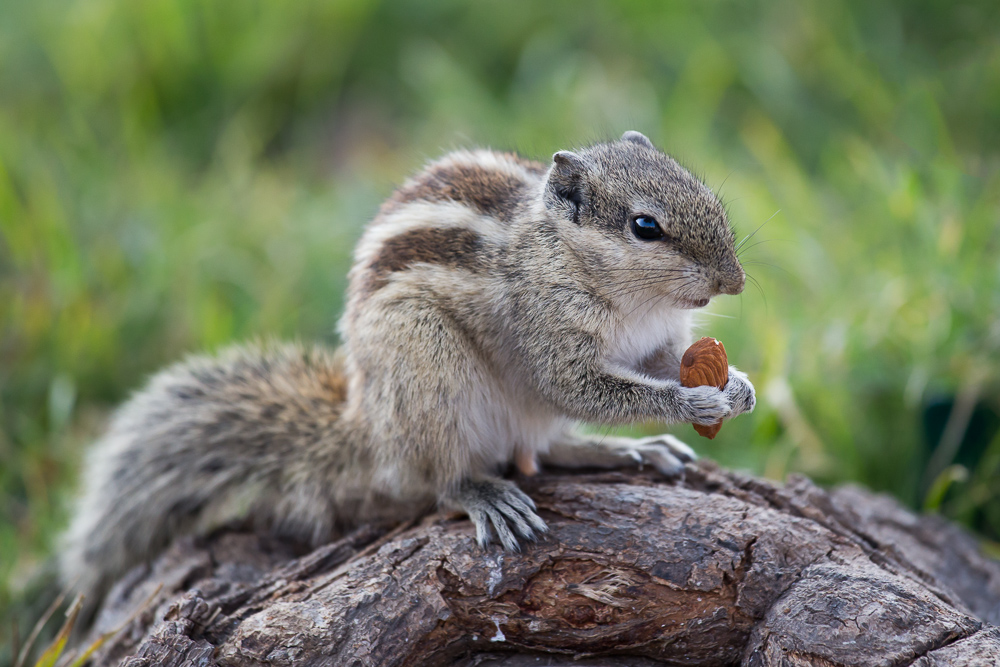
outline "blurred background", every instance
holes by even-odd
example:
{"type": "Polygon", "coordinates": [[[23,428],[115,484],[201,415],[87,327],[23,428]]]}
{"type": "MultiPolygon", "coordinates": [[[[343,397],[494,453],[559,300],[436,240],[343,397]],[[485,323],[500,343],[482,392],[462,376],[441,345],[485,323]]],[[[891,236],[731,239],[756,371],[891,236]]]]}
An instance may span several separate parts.
{"type": "Polygon", "coordinates": [[[1000,3],[774,1],[760,2],[550,1],[305,0],[289,3],[242,0],[41,0],[0,2],[0,613],[46,560],[66,519],[82,451],[117,405],[152,372],[186,354],[266,335],[333,343],[353,243],[383,198],[422,162],[454,147],[476,145],[515,150],[546,161],[552,152],[641,130],[722,194],[740,238],[755,232],[742,258],[755,281],[740,297],[719,297],[701,321],[700,333],[718,337],[759,390],[757,412],[728,423],[715,441],[702,440],[687,425],[671,429],[720,463],[778,479],[798,470],[825,484],[856,482],[890,493],[911,507],[941,512],[979,532],[996,554],[1000,522],[1000,3]]]}

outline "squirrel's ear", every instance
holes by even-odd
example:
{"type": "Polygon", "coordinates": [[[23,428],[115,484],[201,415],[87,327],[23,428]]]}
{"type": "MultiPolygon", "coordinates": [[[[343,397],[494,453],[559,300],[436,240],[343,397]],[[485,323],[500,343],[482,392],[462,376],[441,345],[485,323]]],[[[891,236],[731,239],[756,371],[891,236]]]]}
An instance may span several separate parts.
{"type": "Polygon", "coordinates": [[[630,130],[624,133],[621,138],[622,141],[629,141],[643,146],[655,150],[654,145],[646,136],[639,132],[630,130]]]}
{"type": "Polygon", "coordinates": [[[553,163],[548,176],[547,188],[553,195],[571,205],[572,209],[574,222],[578,222],[579,207],[583,197],[582,191],[586,166],[584,160],[576,153],[569,151],[558,151],[553,156],[553,163]]]}
{"type": "Polygon", "coordinates": [[[575,177],[583,173],[586,167],[583,158],[578,154],[571,151],[558,151],[553,156],[554,168],[554,172],[570,175],[571,174],[575,177]]]}

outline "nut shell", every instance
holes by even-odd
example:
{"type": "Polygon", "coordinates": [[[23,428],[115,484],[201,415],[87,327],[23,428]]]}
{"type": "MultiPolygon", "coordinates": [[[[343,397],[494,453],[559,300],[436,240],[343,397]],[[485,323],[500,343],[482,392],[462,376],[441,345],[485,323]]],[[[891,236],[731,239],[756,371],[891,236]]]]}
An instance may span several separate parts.
{"type": "MultiPolygon", "coordinates": [[[[703,337],[688,348],[682,357],[680,371],[680,381],[684,387],[714,386],[721,390],[725,387],[728,381],[728,360],[724,346],[721,342],[713,338],[703,337]]],[[[713,440],[721,428],[722,420],[715,424],[707,426],[694,424],[695,430],[701,435],[713,440]]]]}

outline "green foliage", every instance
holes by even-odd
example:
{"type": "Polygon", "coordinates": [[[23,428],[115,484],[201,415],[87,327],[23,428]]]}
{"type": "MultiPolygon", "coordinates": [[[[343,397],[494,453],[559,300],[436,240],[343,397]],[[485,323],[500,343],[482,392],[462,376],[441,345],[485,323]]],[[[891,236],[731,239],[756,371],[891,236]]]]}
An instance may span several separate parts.
{"type": "Polygon", "coordinates": [[[83,448],[110,410],[157,368],[185,354],[259,335],[333,341],[353,241],[382,198],[424,159],[461,144],[491,145],[543,157],[558,149],[641,129],[722,192],[740,236],[756,231],[742,258],[761,288],[717,300],[701,331],[724,340],[734,362],[749,372],[761,397],[756,414],[728,423],[716,441],[694,443],[719,461],[775,476],[800,469],[828,483],[855,479],[919,505],[932,484],[934,507],[1000,536],[999,440],[993,438],[965,475],[928,466],[935,439],[926,443],[922,417],[931,398],[959,396],[997,412],[1000,393],[1000,5],[989,3],[771,1],[767,2],[434,2],[193,0],[43,0],[0,4],[0,493],[0,607],[53,547],[83,448]]]}

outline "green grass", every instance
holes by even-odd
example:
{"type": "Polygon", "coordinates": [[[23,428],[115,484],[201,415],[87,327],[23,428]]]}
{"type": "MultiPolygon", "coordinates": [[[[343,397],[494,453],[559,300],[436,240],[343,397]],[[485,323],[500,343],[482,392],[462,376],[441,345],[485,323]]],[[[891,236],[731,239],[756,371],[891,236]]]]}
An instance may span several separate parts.
{"type": "Polygon", "coordinates": [[[769,1],[765,2],[436,2],[188,0],[141,2],[39,0],[34,3],[0,3],[0,609],[9,603],[51,551],[69,504],[81,453],[110,411],[156,369],[184,354],[255,336],[298,337],[332,342],[353,241],[382,198],[422,161],[453,147],[473,144],[515,149],[543,159],[554,151],[639,128],[722,192],[740,237],[761,227],[742,257],[761,288],[717,300],[701,331],[724,340],[732,360],[750,373],[760,396],[756,414],[729,423],[716,441],[694,443],[722,463],[777,477],[800,470],[827,484],[854,479],[920,507],[936,471],[956,461],[968,474],[945,473],[927,505],[1000,538],[1000,439],[991,430],[1000,406],[1000,10],[995,3],[769,1]],[[975,418],[952,420],[953,456],[930,460],[955,397],[975,418]]]}

